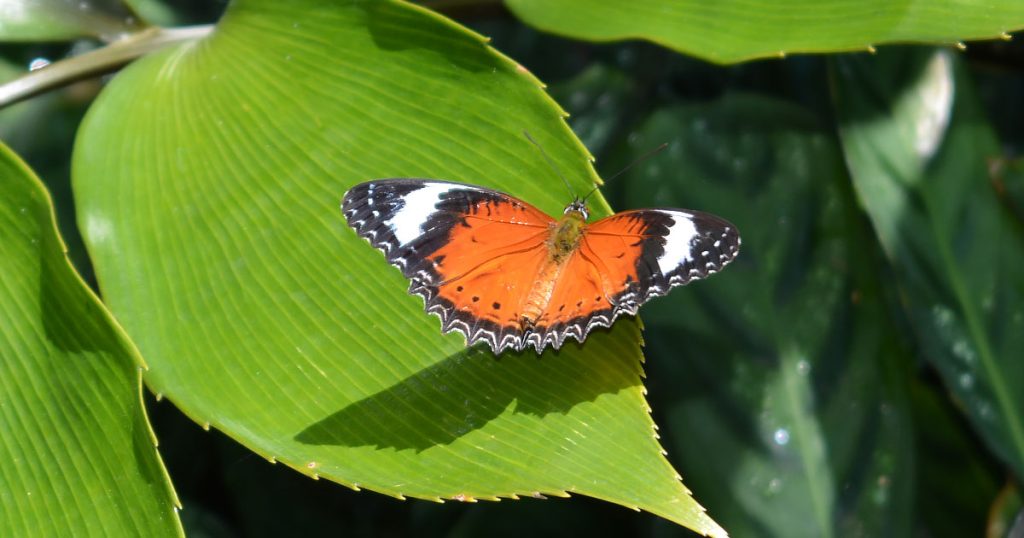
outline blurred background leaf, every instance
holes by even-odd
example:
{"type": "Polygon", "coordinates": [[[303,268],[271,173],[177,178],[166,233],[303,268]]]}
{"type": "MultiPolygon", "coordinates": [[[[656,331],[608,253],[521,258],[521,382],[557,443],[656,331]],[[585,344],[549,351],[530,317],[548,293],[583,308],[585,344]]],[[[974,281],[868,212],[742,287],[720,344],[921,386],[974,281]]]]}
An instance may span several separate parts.
{"type": "Polygon", "coordinates": [[[142,408],[140,362],[135,349],[65,258],[48,196],[42,186],[22,162],[0,144],[0,274],[5,276],[0,291],[0,412],[0,485],[0,533],[6,536],[109,535],[179,536],[182,530],[174,508],[177,501],[155,449],[155,440],[142,408]]]}
{"type": "Polygon", "coordinates": [[[1024,477],[1024,361],[1020,361],[1024,342],[1024,243],[1019,222],[999,201],[990,176],[990,161],[1002,154],[994,130],[988,126],[958,59],[949,52],[906,48],[872,57],[850,57],[839,60],[835,75],[836,103],[843,145],[855,187],[894,269],[917,342],[991,449],[1020,477],[1024,477]]]}
{"type": "Polygon", "coordinates": [[[881,44],[897,42],[957,43],[968,40],[1008,37],[1005,33],[1024,28],[1024,4],[1016,0],[987,1],[973,0],[934,0],[927,2],[908,0],[802,0],[783,2],[739,0],[704,2],[697,0],[637,0],[630,2],[611,0],[505,0],[506,6],[525,22],[545,31],[576,38],[597,41],[645,39],[678,51],[718,63],[732,63],[755,58],[798,53],[865,50],[881,44]]]}
{"type": "Polygon", "coordinates": [[[909,534],[911,521],[909,486],[912,472],[910,422],[904,375],[892,361],[901,351],[891,330],[879,320],[885,317],[884,302],[871,270],[870,239],[857,215],[838,148],[828,128],[804,108],[777,98],[729,92],[712,101],[654,109],[626,142],[627,154],[661,139],[670,142],[668,153],[623,179],[623,206],[686,206],[726,215],[742,230],[746,257],[724,276],[686,294],[675,294],[648,306],[644,315],[651,367],[650,384],[657,410],[666,418],[660,421],[686,480],[710,491],[707,501],[712,514],[721,515],[731,533],[740,536],[868,536],[909,534]]]}

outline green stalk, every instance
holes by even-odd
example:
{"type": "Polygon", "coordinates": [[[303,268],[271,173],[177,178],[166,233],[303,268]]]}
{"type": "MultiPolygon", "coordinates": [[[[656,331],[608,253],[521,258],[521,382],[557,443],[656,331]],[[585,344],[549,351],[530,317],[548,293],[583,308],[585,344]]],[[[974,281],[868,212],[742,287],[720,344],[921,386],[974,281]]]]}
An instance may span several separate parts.
{"type": "Polygon", "coordinates": [[[150,27],[96,50],[59,61],[34,71],[0,86],[0,109],[58,87],[62,87],[74,82],[117,70],[134,59],[169,45],[201,38],[212,32],[213,25],[168,28],[150,27]]]}

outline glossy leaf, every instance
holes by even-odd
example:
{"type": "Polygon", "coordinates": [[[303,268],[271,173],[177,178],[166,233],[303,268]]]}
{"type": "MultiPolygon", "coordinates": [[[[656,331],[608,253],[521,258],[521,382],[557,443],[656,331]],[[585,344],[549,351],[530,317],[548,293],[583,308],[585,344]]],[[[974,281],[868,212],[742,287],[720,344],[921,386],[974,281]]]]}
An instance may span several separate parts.
{"type": "Polygon", "coordinates": [[[6,147],[0,146],[0,272],[4,279],[0,291],[0,435],[0,536],[170,536],[182,534],[174,507],[176,500],[159,458],[141,403],[141,363],[134,347],[69,264],[56,229],[51,202],[41,183],[6,147]]]}
{"type": "MultiPolygon", "coordinates": [[[[660,451],[642,392],[638,325],[629,319],[590,337],[585,347],[569,344],[560,353],[507,355],[497,361],[487,350],[466,349],[459,334],[440,335],[437,319],[424,314],[421,299],[406,294],[407,282],[345,224],[337,204],[353,184],[375,177],[432,177],[476,183],[509,191],[556,215],[568,200],[560,182],[521,133],[528,129],[564,171],[578,193],[596,181],[585,152],[563,123],[561,111],[526,70],[491,50],[481,38],[425,10],[398,2],[284,4],[257,0],[233,3],[210,38],[145,58],[118,75],[89,112],[75,149],[74,178],[80,224],[105,298],[152,365],[146,382],[196,421],[216,427],[258,453],[311,475],[400,497],[467,500],[579,493],[650,511],[707,534],[723,534],[691,498],[660,451]]],[[[607,214],[607,206],[597,200],[595,212],[607,214]]]]}
{"type": "Polygon", "coordinates": [[[893,42],[955,43],[968,40],[1008,37],[1005,33],[1024,28],[1024,4],[1016,0],[987,1],[977,0],[935,0],[924,2],[909,0],[802,0],[783,2],[764,0],[719,0],[711,3],[698,0],[638,0],[627,2],[612,0],[505,0],[506,5],[525,22],[543,30],[575,38],[597,41],[643,39],[717,63],[732,63],[755,58],[798,53],[862,50],[893,42]]]}
{"type": "Polygon", "coordinates": [[[645,312],[653,408],[666,414],[663,431],[688,484],[697,484],[712,513],[735,535],[796,537],[908,535],[911,522],[912,437],[903,375],[895,365],[900,350],[886,324],[879,286],[872,276],[870,235],[856,218],[854,199],[848,190],[840,154],[828,129],[804,108],[777,99],[743,94],[730,94],[712,102],[660,108],[630,135],[628,145],[637,152],[658,142],[669,141],[669,148],[625,179],[626,206],[679,206],[714,212],[732,220],[744,236],[743,252],[731,270],[703,286],[656,301],[645,312]]]}
{"type": "Polygon", "coordinates": [[[934,365],[990,449],[1020,477],[1024,476],[1024,361],[1020,360],[1024,342],[1024,238],[1011,210],[1000,203],[989,174],[991,159],[1000,156],[999,144],[972,94],[971,84],[955,56],[947,52],[917,49],[839,62],[835,78],[836,110],[841,123],[843,147],[856,189],[897,276],[917,342],[929,362],[934,365]]]}

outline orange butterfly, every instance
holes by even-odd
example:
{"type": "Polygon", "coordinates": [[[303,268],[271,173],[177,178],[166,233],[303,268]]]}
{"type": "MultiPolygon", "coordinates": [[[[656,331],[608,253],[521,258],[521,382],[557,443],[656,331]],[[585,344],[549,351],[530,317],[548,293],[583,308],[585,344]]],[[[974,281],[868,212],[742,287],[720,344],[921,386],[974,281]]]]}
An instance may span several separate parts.
{"type": "Polygon", "coordinates": [[[444,334],[455,329],[464,335],[468,346],[484,340],[496,355],[507,349],[520,351],[532,345],[539,354],[548,344],[557,350],[570,336],[582,343],[594,327],[608,327],[622,314],[635,315],[641,304],[676,287],[719,271],[738,255],[740,234],[731,223],[708,213],[670,209],[628,210],[588,224],[588,211],[583,200],[575,199],[557,220],[523,201],[502,192],[476,186],[426,179],[381,179],[358,184],[345,193],[341,208],[350,226],[384,254],[411,281],[409,292],[424,297],[426,311],[440,316],[444,334]]]}

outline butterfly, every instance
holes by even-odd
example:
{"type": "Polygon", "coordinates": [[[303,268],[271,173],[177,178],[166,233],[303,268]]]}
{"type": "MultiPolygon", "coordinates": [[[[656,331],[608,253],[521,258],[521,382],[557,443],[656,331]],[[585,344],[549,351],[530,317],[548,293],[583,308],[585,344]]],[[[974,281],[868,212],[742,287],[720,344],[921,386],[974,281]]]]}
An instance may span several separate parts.
{"type": "Polygon", "coordinates": [[[522,351],[531,345],[539,354],[549,345],[558,350],[570,336],[581,343],[594,328],[609,327],[620,315],[635,315],[641,304],[672,289],[721,270],[738,255],[741,240],[736,228],[726,220],[707,213],[675,209],[642,209],[621,212],[591,223],[585,201],[575,198],[557,219],[511,195],[483,187],[430,179],[395,178],[374,180],[353,186],[344,196],[341,209],[350,227],[377,249],[410,280],[409,293],[423,297],[426,311],[441,318],[443,334],[456,330],[465,336],[467,347],[484,341],[496,355],[506,350],[522,351]]]}

